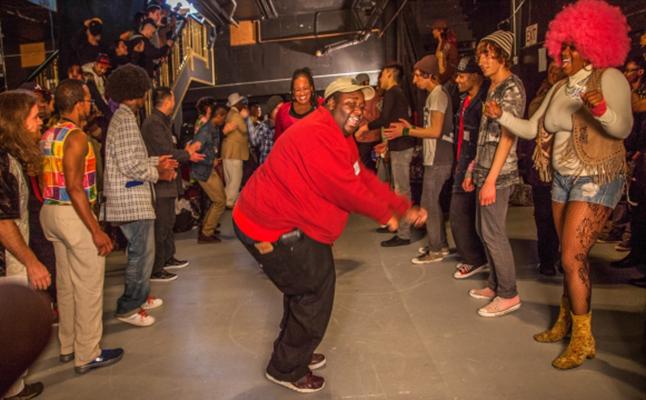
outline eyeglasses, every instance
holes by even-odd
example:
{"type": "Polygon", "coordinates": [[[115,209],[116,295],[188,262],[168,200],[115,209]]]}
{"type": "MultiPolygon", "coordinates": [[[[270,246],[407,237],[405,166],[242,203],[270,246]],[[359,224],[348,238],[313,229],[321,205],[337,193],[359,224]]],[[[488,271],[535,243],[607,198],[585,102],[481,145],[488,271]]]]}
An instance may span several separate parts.
{"type": "Polygon", "coordinates": [[[83,102],[88,102],[92,105],[96,104],[95,103],[95,100],[93,99],[84,99],[83,102]]]}
{"type": "Polygon", "coordinates": [[[625,68],[624,71],[626,73],[630,73],[639,71],[642,68],[625,68]]]}

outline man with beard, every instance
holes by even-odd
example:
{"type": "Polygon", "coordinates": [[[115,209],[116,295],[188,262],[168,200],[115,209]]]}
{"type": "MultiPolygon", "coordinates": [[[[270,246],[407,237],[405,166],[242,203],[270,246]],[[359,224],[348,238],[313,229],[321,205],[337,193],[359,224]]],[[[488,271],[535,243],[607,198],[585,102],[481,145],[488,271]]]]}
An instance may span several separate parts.
{"type": "Polygon", "coordinates": [[[350,213],[356,212],[370,217],[394,231],[403,217],[410,223],[421,224],[426,220],[426,211],[411,207],[410,200],[394,193],[360,162],[358,150],[353,137],[362,119],[366,98],[373,98],[374,88],[356,85],[351,78],[338,78],[325,89],[326,107],[319,107],[306,118],[289,128],[276,143],[267,160],[251,178],[240,195],[233,212],[234,228],[238,237],[252,255],[263,267],[264,271],[284,296],[284,312],[281,327],[265,376],[271,381],[301,393],[317,392],[324,387],[325,379],[312,374],[312,370],[322,367],[326,362],[325,356],[314,351],[323,338],[331,314],[335,287],[335,270],[331,247],[341,234],[350,213]]]}

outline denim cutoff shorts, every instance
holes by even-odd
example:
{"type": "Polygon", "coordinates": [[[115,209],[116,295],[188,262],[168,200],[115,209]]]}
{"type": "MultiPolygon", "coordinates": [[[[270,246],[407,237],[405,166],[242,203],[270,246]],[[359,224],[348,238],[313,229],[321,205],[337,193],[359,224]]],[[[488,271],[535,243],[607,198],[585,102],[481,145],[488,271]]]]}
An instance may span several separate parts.
{"type": "Polygon", "coordinates": [[[570,201],[578,201],[602,205],[609,208],[614,209],[622,196],[625,182],[625,178],[620,176],[605,184],[595,184],[591,176],[564,176],[555,171],[552,186],[552,201],[560,203],[566,203],[570,201]]]}

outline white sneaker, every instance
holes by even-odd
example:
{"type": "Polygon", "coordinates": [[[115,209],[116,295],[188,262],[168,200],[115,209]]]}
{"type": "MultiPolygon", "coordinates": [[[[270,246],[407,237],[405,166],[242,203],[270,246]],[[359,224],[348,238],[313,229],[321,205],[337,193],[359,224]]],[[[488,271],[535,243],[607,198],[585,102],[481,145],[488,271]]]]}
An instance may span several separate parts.
{"type": "Polygon", "coordinates": [[[163,300],[152,296],[148,296],[147,300],[141,306],[141,308],[147,311],[150,310],[157,308],[163,305],[163,300]]]}
{"type": "Polygon", "coordinates": [[[155,317],[151,316],[142,308],[140,311],[131,315],[127,317],[117,317],[117,319],[123,322],[128,323],[132,325],[143,327],[149,326],[155,323],[155,317]]]}
{"type": "Polygon", "coordinates": [[[521,307],[521,302],[519,296],[517,303],[504,307],[502,303],[504,301],[501,297],[496,296],[489,304],[479,309],[478,310],[478,314],[483,317],[498,317],[503,316],[517,310],[521,307]]]}

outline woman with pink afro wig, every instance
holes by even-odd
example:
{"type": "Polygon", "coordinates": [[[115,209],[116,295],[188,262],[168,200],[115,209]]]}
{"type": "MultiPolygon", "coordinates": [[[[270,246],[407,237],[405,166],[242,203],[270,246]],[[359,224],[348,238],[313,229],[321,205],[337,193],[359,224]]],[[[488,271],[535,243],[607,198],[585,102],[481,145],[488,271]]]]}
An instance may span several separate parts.
{"type": "Polygon", "coordinates": [[[551,364],[557,369],[568,369],[578,367],[588,358],[594,358],[596,353],[595,341],[591,331],[591,286],[588,254],[606,220],[622,195],[625,179],[625,152],[623,141],[630,133],[633,124],[630,86],[621,71],[610,67],[622,65],[630,47],[626,19],[619,8],[600,0],[580,0],[562,9],[550,24],[546,37],[546,46],[550,55],[562,68],[566,78],[556,83],[549,91],[538,109],[529,120],[522,120],[501,109],[499,105],[489,102],[485,105],[484,115],[495,119],[511,133],[525,139],[536,139],[537,144],[533,159],[542,181],[552,181],[552,207],[555,226],[560,239],[561,263],[565,273],[564,288],[559,315],[552,328],[533,336],[536,341],[545,343],[560,342],[571,332],[570,344],[551,364]]]}

